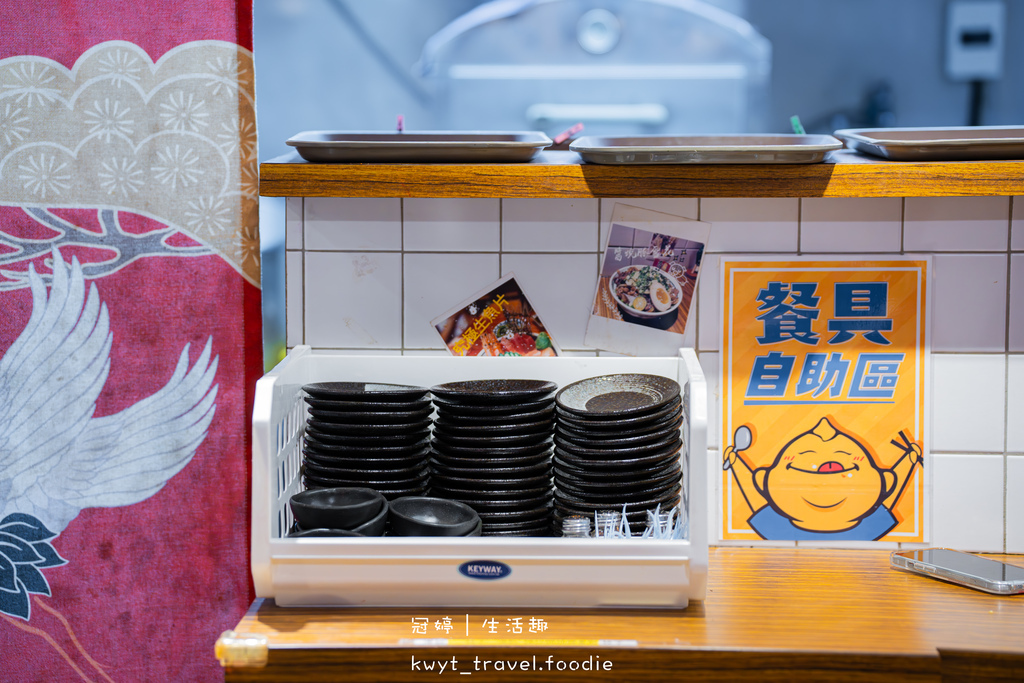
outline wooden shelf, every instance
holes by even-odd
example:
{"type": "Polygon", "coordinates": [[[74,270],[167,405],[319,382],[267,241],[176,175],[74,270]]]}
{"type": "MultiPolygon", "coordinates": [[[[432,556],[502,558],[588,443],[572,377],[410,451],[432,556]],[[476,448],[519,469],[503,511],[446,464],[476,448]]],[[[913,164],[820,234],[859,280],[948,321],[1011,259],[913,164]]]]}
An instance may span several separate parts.
{"type": "Polygon", "coordinates": [[[936,162],[892,162],[870,159],[848,151],[832,153],[823,164],[686,165],[602,165],[581,163],[577,153],[544,151],[531,163],[454,164],[397,163],[319,164],[305,162],[295,153],[260,164],[260,192],[261,196],[310,197],[433,197],[578,198],[601,197],[897,197],[920,196],[997,196],[1024,195],[1024,161],[936,162]]]}
{"type": "MultiPolygon", "coordinates": [[[[424,680],[425,673],[411,670],[411,660],[456,660],[472,671],[474,658],[511,661],[558,659],[584,660],[594,655],[614,663],[611,670],[569,676],[569,671],[491,671],[483,680],[546,680],[692,681],[777,680],[885,681],[1024,680],[1024,596],[996,596],[889,568],[889,551],[865,550],[711,548],[707,599],[682,610],[605,609],[555,610],[527,606],[520,609],[451,608],[396,609],[350,608],[284,608],[258,600],[234,631],[267,638],[267,665],[262,668],[228,667],[225,672],[228,683],[283,680],[334,681],[424,680]],[[412,619],[428,617],[430,633],[414,635],[412,619]],[[450,633],[437,633],[435,623],[449,616],[454,626],[450,633]],[[529,618],[539,619],[546,625],[543,633],[528,633],[529,618]],[[485,619],[497,619],[496,634],[483,629],[485,619]],[[522,631],[509,633],[509,623],[521,617],[522,631]]],[[[1024,563],[1022,555],[1002,558],[1018,565],[1024,563]]]]}

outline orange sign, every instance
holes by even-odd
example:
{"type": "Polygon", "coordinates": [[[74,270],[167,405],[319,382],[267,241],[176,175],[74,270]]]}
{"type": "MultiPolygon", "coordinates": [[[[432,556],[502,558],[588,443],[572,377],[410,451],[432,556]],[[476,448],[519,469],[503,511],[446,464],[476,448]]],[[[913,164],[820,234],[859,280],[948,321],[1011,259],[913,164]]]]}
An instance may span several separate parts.
{"type": "Polygon", "coordinates": [[[836,542],[877,540],[915,542],[925,541],[924,441],[928,375],[927,302],[928,259],[875,261],[723,261],[722,433],[722,540],[791,540],[836,542]]]}

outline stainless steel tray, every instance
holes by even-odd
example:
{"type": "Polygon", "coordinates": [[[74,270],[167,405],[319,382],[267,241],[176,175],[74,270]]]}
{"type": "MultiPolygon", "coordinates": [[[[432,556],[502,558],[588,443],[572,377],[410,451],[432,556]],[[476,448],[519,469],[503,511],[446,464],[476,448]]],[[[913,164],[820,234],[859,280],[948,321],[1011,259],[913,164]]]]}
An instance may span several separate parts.
{"type": "Polygon", "coordinates": [[[843,129],[835,131],[834,135],[844,140],[849,147],[858,151],[893,160],[968,160],[991,159],[1024,159],[1024,127],[1016,126],[978,126],[980,127],[843,129]]]}
{"type": "Polygon", "coordinates": [[[314,162],[469,162],[495,161],[518,162],[529,161],[540,150],[551,145],[553,141],[541,132],[445,131],[425,131],[396,133],[365,131],[306,131],[296,135],[285,142],[294,147],[303,159],[314,162]]]}
{"type": "Polygon", "coordinates": [[[580,154],[584,161],[601,164],[794,164],[821,162],[829,151],[842,148],[842,143],[831,135],[763,134],[741,134],[737,135],[696,135],[609,137],[584,136],[571,143],[570,149],[580,154]]]}

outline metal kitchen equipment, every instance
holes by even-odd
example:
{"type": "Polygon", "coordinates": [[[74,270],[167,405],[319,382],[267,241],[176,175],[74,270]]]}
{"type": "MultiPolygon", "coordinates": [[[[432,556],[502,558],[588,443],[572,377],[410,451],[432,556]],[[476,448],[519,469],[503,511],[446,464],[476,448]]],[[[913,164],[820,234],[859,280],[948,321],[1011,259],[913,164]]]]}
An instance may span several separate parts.
{"type": "Polygon", "coordinates": [[[541,130],[552,136],[578,122],[584,123],[586,135],[764,132],[771,59],[771,44],[743,19],[698,0],[499,0],[481,5],[448,24],[426,42],[416,70],[435,96],[439,127],[453,130],[491,128],[541,130]]]}
{"type": "Polygon", "coordinates": [[[694,350],[681,348],[678,357],[629,357],[475,358],[425,356],[347,356],[299,346],[257,383],[253,419],[252,570],[257,597],[274,598],[278,605],[459,606],[501,606],[596,607],[601,606],[682,607],[705,596],[707,565],[707,388],[694,350]],[[561,386],[583,379],[611,373],[643,373],[666,376],[679,382],[683,393],[682,453],[683,507],[688,516],[688,533],[683,539],[470,537],[286,538],[292,519],[287,500],[299,490],[302,439],[307,411],[301,388],[306,383],[335,380],[389,382],[427,386],[459,380],[534,378],[541,374],[561,386]],[[503,567],[509,571],[501,579],[486,580],[470,577],[472,566],[503,567]]]}

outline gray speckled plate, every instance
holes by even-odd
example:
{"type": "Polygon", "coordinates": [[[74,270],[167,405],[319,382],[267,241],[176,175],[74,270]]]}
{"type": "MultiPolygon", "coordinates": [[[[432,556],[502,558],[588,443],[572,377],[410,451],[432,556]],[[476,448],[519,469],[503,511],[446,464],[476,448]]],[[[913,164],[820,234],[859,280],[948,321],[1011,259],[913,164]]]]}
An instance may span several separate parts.
{"type": "Polygon", "coordinates": [[[603,417],[612,418],[650,411],[671,402],[680,395],[680,386],[676,381],[660,375],[638,374],[616,374],[599,376],[578,381],[563,388],[556,395],[556,406],[572,414],[589,417],[603,417]]]}

